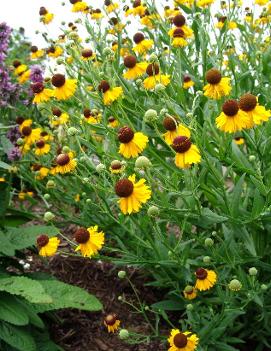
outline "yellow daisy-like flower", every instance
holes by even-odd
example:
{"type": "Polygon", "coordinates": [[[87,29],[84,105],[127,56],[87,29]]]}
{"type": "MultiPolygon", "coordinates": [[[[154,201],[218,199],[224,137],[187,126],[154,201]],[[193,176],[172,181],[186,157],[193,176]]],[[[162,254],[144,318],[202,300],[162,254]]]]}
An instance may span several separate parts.
{"type": "Polygon", "coordinates": [[[58,100],[65,100],[69,98],[74,95],[75,92],[77,87],[77,81],[74,79],[66,79],[64,75],[60,74],[55,74],[52,78],[52,84],[55,88],[54,93],[54,97],[58,100]]]}
{"type": "Polygon", "coordinates": [[[197,291],[193,286],[187,285],[189,286],[186,286],[183,292],[185,298],[189,300],[193,300],[194,299],[197,297],[197,291]]]}
{"type": "Polygon", "coordinates": [[[58,247],[60,243],[60,240],[56,237],[49,238],[47,235],[40,235],[37,239],[37,246],[39,250],[39,255],[44,257],[53,256],[57,251],[58,247]]]}
{"type": "Polygon", "coordinates": [[[83,119],[89,124],[95,124],[100,123],[102,115],[99,112],[95,113],[90,110],[91,109],[85,108],[83,114],[85,118],[83,119]]]}
{"type": "Polygon", "coordinates": [[[137,183],[136,181],[135,174],[126,178],[122,179],[117,182],[115,186],[115,192],[120,198],[118,202],[121,210],[123,214],[127,214],[136,213],[141,209],[142,205],[146,203],[151,197],[151,191],[149,187],[145,184],[146,180],[141,178],[137,183]]]}
{"type": "Polygon", "coordinates": [[[98,232],[98,225],[87,228],[79,228],[75,233],[75,239],[78,244],[79,244],[75,250],[76,251],[81,251],[81,254],[85,257],[92,257],[92,256],[97,254],[97,252],[101,249],[104,244],[105,239],[104,234],[102,231],[98,232]]]}
{"type": "Polygon", "coordinates": [[[238,145],[243,145],[245,143],[245,139],[241,137],[235,137],[234,140],[235,144],[238,145]]]}
{"type": "Polygon", "coordinates": [[[197,6],[200,7],[207,7],[214,3],[214,0],[198,0],[197,2],[197,6]]]}
{"type": "Polygon", "coordinates": [[[29,197],[33,197],[34,195],[34,193],[30,191],[22,191],[18,193],[18,198],[20,201],[24,201],[25,200],[29,197]]]}
{"type": "Polygon", "coordinates": [[[144,16],[146,9],[146,7],[142,5],[141,6],[141,1],[135,1],[133,5],[132,15],[134,16],[138,16],[140,17],[144,16]]]}
{"type": "Polygon", "coordinates": [[[30,74],[31,74],[31,70],[28,70],[19,75],[18,80],[19,83],[22,84],[29,80],[30,74]]]}
{"type": "Polygon", "coordinates": [[[153,40],[149,39],[145,39],[144,35],[140,32],[139,32],[134,35],[133,39],[136,45],[133,47],[133,51],[136,52],[141,55],[145,54],[145,53],[151,49],[154,44],[153,40]]]}
{"type": "Polygon", "coordinates": [[[119,122],[118,121],[115,117],[111,116],[108,118],[108,125],[106,126],[113,128],[115,128],[119,126],[119,122]]]}
{"type": "Polygon", "coordinates": [[[22,130],[24,127],[28,127],[32,125],[33,121],[30,119],[25,119],[21,117],[19,117],[16,119],[16,123],[20,124],[19,125],[19,129],[22,134],[22,130]]]}
{"type": "Polygon", "coordinates": [[[50,174],[50,169],[49,169],[46,167],[41,167],[38,171],[38,172],[35,178],[37,180],[41,180],[48,176],[49,172],[50,174]]]}
{"type": "Polygon", "coordinates": [[[93,10],[91,13],[91,19],[97,20],[101,20],[99,19],[103,18],[103,14],[102,14],[100,9],[96,9],[97,10],[93,10]]]}
{"type": "Polygon", "coordinates": [[[72,9],[71,11],[74,12],[83,12],[88,8],[88,4],[86,2],[82,1],[77,1],[77,2],[73,4],[72,9]]]}
{"type": "Polygon", "coordinates": [[[40,156],[44,155],[49,153],[51,148],[49,144],[46,144],[44,140],[42,139],[41,139],[36,142],[36,144],[35,155],[40,156]]]}
{"type": "Polygon", "coordinates": [[[45,88],[43,84],[43,83],[38,82],[31,85],[31,86],[34,96],[33,103],[39,104],[40,103],[48,101],[52,97],[54,93],[53,90],[45,88]]]}
{"type": "Polygon", "coordinates": [[[185,39],[192,38],[194,34],[192,29],[186,25],[186,20],[184,16],[182,14],[178,13],[172,19],[173,24],[177,27],[173,28],[171,28],[168,33],[171,38],[173,38],[175,33],[175,36],[179,34],[180,35],[185,39]]]}
{"type": "Polygon", "coordinates": [[[6,181],[4,177],[0,177],[0,183],[2,183],[6,181]]]}
{"type": "Polygon", "coordinates": [[[119,130],[118,135],[118,139],[120,142],[119,153],[125,157],[126,158],[136,157],[146,148],[148,141],[148,137],[142,133],[138,132],[134,133],[134,131],[130,128],[128,126],[124,126],[119,130]]]}
{"type": "Polygon", "coordinates": [[[185,89],[189,89],[189,88],[194,86],[195,83],[193,81],[190,76],[186,75],[183,78],[183,86],[181,86],[185,89]]]}
{"type": "Polygon", "coordinates": [[[63,113],[59,108],[54,108],[53,107],[52,112],[54,116],[54,117],[50,119],[50,122],[53,127],[65,124],[69,121],[69,115],[67,113],[63,113]]]}
{"type": "Polygon", "coordinates": [[[168,339],[170,346],[168,350],[169,351],[192,351],[196,350],[199,340],[199,339],[196,334],[194,334],[188,331],[182,332],[178,329],[172,329],[171,332],[170,336],[168,339]]]}
{"type": "Polygon", "coordinates": [[[51,46],[53,47],[50,47],[47,51],[48,56],[53,58],[57,58],[63,54],[63,49],[59,46],[55,46],[57,47],[51,46]]]}
{"type": "Polygon", "coordinates": [[[149,90],[153,90],[157,84],[161,84],[165,86],[167,86],[170,82],[170,76],[168,75],[164,75],[159,72],[160,70],[158,64],[154,63],[147,65],[147,67],[146,72],[148,76],[144,81],[143,84],[145,89],[149,90]]]}
{"type": "Polygon", "coordinates": [[[113,160],[111,163],[110,167],[109,169],[112,174],[119,174],[123,172],[125,168],[125,165],[121,162],[117,160],[113,160]]]}
{"type": "Polygon", "coordinates": [[[109,13],[114,12],[115,10],[119,8],[119,7],[118,3],[115,3],[110,0],[105,0],[105,3],[104,1],[106,12],[109,13]]]}
{"type": "Polygon", "coordinates": [[[96,56],[91,49],[84,49],[83,51],[82,49],[82,53],[81,51],[82,58],[84,61],[95,60],[96,56]]]}
{"type": "Polygon", "coordinates": [[[19,64],[19,66],[16,66],[14,73],[17,75],[21,75],[23,73],[28,69],[27,65],[23,64],[19,64]]]}
{"type": "Polygon", "coordinates": [[[266,110],[264,106],[259,105],[258,102],[257,97],[249,93],[248,93],[246,94],[245,94],[240,98],[239,103],[240,110],[242,110],[250,120],[248,128],[251,128],[256,125],[260,125],[263,121],[264,122],[268,121],[271,116],[271,112],[270,110],[266,110]]]}
{"type": "Polygon", "coordinates": [[[251,125],[249,116],[239,108],[239,103],[235,100],[228,100],[223,104],[222,108],[222,112],[216,119],[216,124],[219,129],[225,132],[230,133],[234,133],[250,127],[251,125]]]}
{"type": "Polygon", "coordinates": [[[21,133],[25,144],[30,145],[34,144],[37,140],[39,140],[41,132],[41,129],[39,128],[32,129],[30,126],[25,126],[21,128],[21,133]]]}
{"type": "Polygon", "coordinates": [[[262,6],[266,5],[267,4],[269,0],[255,0],[255,4],[262,6]]]}
{"type": "Polygon", "coordinates": [[[220,99],[221,97],[229,95],[231,91],[230,80],[230,78],[224,77],[222,78],[221,74],[218,70],[213,68],[206,72],[206,79],[208,83],[208,84],[204,86],[204,95],[210,98],[215,99],[220,99]]]}
{"type": "Polygon", "coordinates": [[[129,55],[124,58],[124,66],[128,68],[126,72],[123,75],[124,78],[130,80],[135,79],[144,75],[148,64],[147,62],[141,62],[137,63],[137,60],[135,56],[129,55]]]}
{"type": "Polygon", "coordinates": [[[41,16],[40,21],[45,24],[48,24],[52,22],[54,18],[54,14],[50,13],[46,13],[45,15],[41,16]]]}
{"type": "Polygon", "coordinates": [[[37,59],[42,57],[43,55],[44,57],[44,52],[45,54],[44,50],[39,50],[37,46],[31,46],[30,50],[31,52],[31,59],[37,59]]]}
{"type": "Polygon", "coordinates": [[[175,161],[176,166],[180,168],[188,168],[193,164],[199,163],[201,160],[201,156],[199,150],[197,146],[191,143],[190,138],[190,130],[189,133],[183,133],[187,135],[184,135],[178,136],[173,140],[172,147],[176,152],[175,161]]]}
{"type": "Polygon", "coordinates": [[[167,132],[163,135],[165,140],[168,145],[172,145],[174,140],[177,136],[182,135],[190,137],[190,132],[188,128],[183,125],[179,124],[178,126],[177,121],[175,118],[170,116],[166,116],[163,121],[163,125],[167,132]]]}
{"type": "Polygon", "coordinates": [[[105,105],[110,105],[115,101],[119,99],[123,94],[123,90],[122,87],[118,87],[110,88],[110,86],[108,82],[104,80],[99,84],[98,89],[98,90],[102,92],[103,94],[103,101],[105,105]]]}
{"type": "Polygon", "coordinates": [[[185,34],[182,28],[176,28],[173,33],[173,37],[172,44],[173,47],[184,47],[188,45],[188,43],[185,38],[185,34]]]}
{"type": "Polygon", "coordinates": [[[118,329],[120,325],[120,320],[118,319],[116,314],[110,314],[106,316],[104,320],[104,324],[107,329],[109,333],[115,333],[118,329]]]}
{"type": "Polygon", "coordinates": [[[214,286],[217,280],[217,275],[213,270],[209,270],[202,268],[198,268],[195,273],[197,279],[196,281],[195,288],[200,291],[203,291],[208,290],[214,286]]]}
{"type": "Polygon", "coordinates": [[[57,156],[56,161],[57,166],[55,167],[55,171],[56,173],[65,174],[74,171],[77,165],[77,161],[73,158],[73,154],[74,153],[70,152],[66,154],[62,153],[57,156]]]}

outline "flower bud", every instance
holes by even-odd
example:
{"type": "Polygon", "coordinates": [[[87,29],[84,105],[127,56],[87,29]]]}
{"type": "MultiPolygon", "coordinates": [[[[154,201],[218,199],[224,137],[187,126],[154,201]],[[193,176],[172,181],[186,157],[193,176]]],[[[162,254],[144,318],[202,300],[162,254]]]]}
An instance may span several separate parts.
{"type": "Polygon", "coordinates": [[[118,301],[122,301],[123,300],[122,296],[118,296],[118,301]]]}
{"type": "Polygon", "coordinates": [[[210,247],[214,245],[214,242],[212,238],[206,238],[204,244],[205,242],[205,246],[210,247]]]}
{"type": "Polygon", "coordinates": [[[256,276],[258,272],[256,268],[255,267],[251,267],[250,269],[249,267],[249,275],[252,276],[256,276]]]}
{"type": "Polygon", "coordinates": [[[148,61],[151,62],[158,62],[158,58],[156,54],[154,53],[153,52],[150,56],[148,61]]]}
{"type": "Polygon", "coordinates": [[[65,153],[69,153],[70,152],[70,148],[68,146],[64,146],[62,149],[62,152],[65,153]]]}
{"type": "Polygon", "coordinates": [[[88,198],[87,200],[86,198],[86,203],[88,204],[92,202],[92,200],[88,198]]]}
{"type": "Polygon", "coordinates": [[[74,136],[78,134],[79,134],[78,128],[77,130],[75,127],[69,127],[67,132],[69,136],[74,136]]]}
{"type": "Polygon", "coordinates": [[[101,163],[96,166],[96,170],[98,173],[102,173],[106,168],[107,167],[103,164],[101,163]]]}
{"type": "Polygon", "coordinates": [[[53,180],[49,180],[46,185],[47,190],[48,189],[52,189],[55,188],[55,182],[53,180]]]}
{"type": "Polygon", "coordinates": [[[126,276],[126,272],[124,271],[120,271],[118,272],[118,276],[120,279],[124,279],[126,276]]]}
{"type": "Polygon", "coordinates": [[[151,217],[155,217],[159,216],[160,212],[159,208],[156,206],[150,206],[147,211],[148,216],[151,217]]]}
{"type": "Polygon", "coordinates": [[[47,222],[52,220],[56,217],[55,216],[52,212],[45,212],[44,216],[44,220],[47,222]]]}
{"type": "Polygon", "coordinates": [[[107,47],[103,49],[103,55],[107,56],[112,55],[114,55],[114,52],[111,48],[107,47]]]}
{"type": "Polygon", "coordinates": [[[228,285],[229,289],[232,291],[237,291],[241,290],[242,286],[241,282],[239,280],[235,279],[233,279],[233,281],[232,279],[228,285]]]}
{"type": "Polygon", "coordinates": [[[16,142],[17,145],[20,146],[24,144],[24,140],[22,138],[18,138],[16,142]]]}
{"type": "Polygon", "coordinates": [[[186,308],[188,311],[192,311],[194,308],[195,307],[191,304],[188,304],[186,307],[186,308]]]}
{"type": "Polygon", "coordinates": [[[129,338],[129,331],[126,329],[121,329],[119,332],[119,336],[121,340],[125,340],[129,338]]]}
{"type": "Polygon", "coordinates": [[[160,115],[159,113],[160,117],[165,117],[165,116],[168,112],[169,111],[165,108],[163,108],[162,110],[161,108],[160,115]]]}
{"type": "Polygon", "coordinates": [[[211,258],[208,256],[204,256],[203,258],[203,262],[207,264],[211,262],[211,258]]]}
{"type": "Polygon", "coordinates": [[[254,155],[250,155],[249,158],[250,163],[251,162],[255,162],[256,158],[256,156],[254,155]]]}
{"type": "Polygon", "coordinates": [[[144,121],[148,123],[155,123],[158,119],[158,115],[156,111],[152,109],[150,109],[146,111],[144,117],[144,121]]]}
{"type": "Polygon", "coordinates": [[[265,284],[262,284],[261,286],[261,290],[266,291],[268,288],[269,287],[265,284]]]}
{"type": "Polygon", "coordinates": [[[144,156],[140,156],[136,159],[135,163],[135,167],[141,169],[147,168],[151,166],[152,165],[150,160],[146,157],[144,156]]]}
{"type": "Polygon", "coordinates": [[[45,195],[44,193],[44,198],[45,200],[49,200],[51,196],[49,195],[51,194],[46,193],[45,195]]]}

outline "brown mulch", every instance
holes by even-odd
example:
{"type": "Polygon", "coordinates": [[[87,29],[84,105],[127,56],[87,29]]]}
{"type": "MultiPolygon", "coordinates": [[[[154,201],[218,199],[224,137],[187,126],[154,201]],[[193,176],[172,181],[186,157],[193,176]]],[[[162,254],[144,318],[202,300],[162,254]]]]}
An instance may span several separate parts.
{"type": "MultiPolygon", "coordinates": [[[[108,263],[91,261],[80,257],[68,257],[56,256],[50,260],[48,269],[52,274],[60,280],[83,288],[98,298],[103,303],[103,311],[94,313],[70,309],[60,311],[56,313],[60,320],[50,324],[51,333],[52,339],[66,351],[79,351],[83,350],[90,351],[162,351],[167,350],[166,344],[160,340],[154,340],[149,343],[145,342],[141,344],[132,345],[120,340],[117,334],[109,334],[103,324],[103,319],[106,314],[112,313],[117,313],[118,317],[121,321],[121,327],[133,332],[145,335],[151,335],[150,327],[141,314],[135,313],[133,309],[126,304],[119,301],[117,297],[121,296],[127,301],[137,305],[134,294],[128,282],[124,279],[119,279],[117,274],[118,270],[108,263]]],[[[160,292],[148,287],[143,286],[147,279],[134,270],[129,270],[128,274],[133,283],[136,287],[142,301],[149,304],[159,301],[162,297],[160,292]]],[[[44,271],[44,266],[40,263],[35,263],[36,270],[44,271]]]]}

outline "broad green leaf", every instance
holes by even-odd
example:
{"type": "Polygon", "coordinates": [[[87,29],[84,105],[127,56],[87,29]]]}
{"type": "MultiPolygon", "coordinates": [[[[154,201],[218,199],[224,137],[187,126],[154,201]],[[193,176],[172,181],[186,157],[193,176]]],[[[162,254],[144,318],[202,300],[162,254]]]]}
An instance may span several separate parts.
{"type": "Polygon", "coordinates": [[[20,351],[38,351],[36,347],[36,344],[34,340],[30,334],[24,328],[20,327],[13,326],[7,323],[0,323],[0,339],[2,339],[8,344],[14,347],[20,351]]]}
{"type": "Polygon", "coordinates": [[[203,228],[208,228],[213,226],[214,224],[226,222],[228,219],[227,217],[219,215],[214,212],[208,208],[203,208],[201,212],[201,216],[199,218],[197,222],[197,225],[203,228]]]}
{"type": "Polygon", "coordinates": [[[12,167],[8,164],[2,161],[0,161],[0,168],[7,170],[10,170],[11,168],[12,167]]]}
{"type": "Polygon", "coordinates": [[[9,323],[20,326],[27,325],[29,322],[29,318],[24,308],[23,307],[17,300],[14,296],[7,294],[2,294],[1,292],[0,299],[0,319],[9,323]]]}

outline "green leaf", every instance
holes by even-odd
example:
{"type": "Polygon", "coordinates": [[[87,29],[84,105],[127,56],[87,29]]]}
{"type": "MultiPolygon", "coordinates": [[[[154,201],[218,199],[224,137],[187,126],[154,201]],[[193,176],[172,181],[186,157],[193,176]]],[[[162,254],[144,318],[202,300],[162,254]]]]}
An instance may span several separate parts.
{"type": "Polygon", "coordinates": [[[249,162],[243,153],[237,145],[233,142],[232,145],[232,157],[235,162],[238,168],[247,173],[254,175],[256,174],[255,170],[249,162]]]}
{"type": "Polygon", "coordinates": [[[52,298],[46,293],[44,288],[39,282],[25,277],[15,276],[11,276],[7,278],[0,278],[0,291],[4,291],[15,295],[19,295],[23,297],[27,300],[33,303],[40,303],[47,304],[52,302],[52,298]]]}
{"type": "Polygon", "coordinates": [[[0,161],[0,168],[7,170],[10,170],[11,168],[12,167],[8,164],[2,161],[0,161]]]}
{"type": "Polygon", "coordinates": [[[218,223],[222,223],[228,220],[228,218],[224,216],[219,215],[214,212],[208,208],[203,208],[201,212],[201,216],[199,218],[197,222],[197,225],[203,228],[209,228],[218,223]]]}
{"type": "Polygon", "coordinates": [[[246,174],[243,174],[235,185],[232,193],[231,208],[231,213],[233,217],[237,217],[239,213],[239,210],[241,195],[243,191],[243,186],[246,174]]]}
{"type": "Polygon", "coordinates": [[[184,308],[184,302],[181,300],[178,301],[174,300],[164,300],[159,302],[158,302],[151,305],[152,308],[156,310],[163,310],[174,311],[183,310],[184,308]]]}
{"type": "Polygon", "coordinates": [[[41,304],[34,307],[38,313],[48,311],[59,309],[68,308],[75,308],[88,311],[98,311],[102,309],[102,305],[98,299],[94,296],[90,294],[86,291],[78,287],[69,285],[59,281],[55,280],[40,280],[39,282],[43,287],[46,293],[51,296],[52,302],[48,304],[41,304]]]}
{"type": "Polygon", "coordinates": [[[34,340],[30,334],[24,329],[20,327],[13,326],[9,324],[5,323],[0,323],[0,339],[2,339],[8,344],[17,349],[21,351],[38,351],[34,340]]]}
{"type": "Polygon", "coordinates": [[[6,136],[2,135],[0,139],[1,144],[3,148],[4,153],[7,154],[8,154],[10,150],[14,148],[14,146],[11,142],[6,136]]]}
{"type": "Polygon", "coordinates": [[[17,300],[14,296],[7,294],[1,294],[0,299],[0,319],[9,323],[20,326],[27,325],[29,322],[29,318],[27,314],[22,306],[17,300]]]}

